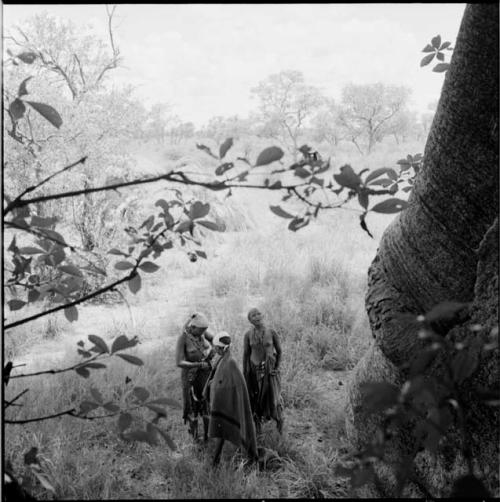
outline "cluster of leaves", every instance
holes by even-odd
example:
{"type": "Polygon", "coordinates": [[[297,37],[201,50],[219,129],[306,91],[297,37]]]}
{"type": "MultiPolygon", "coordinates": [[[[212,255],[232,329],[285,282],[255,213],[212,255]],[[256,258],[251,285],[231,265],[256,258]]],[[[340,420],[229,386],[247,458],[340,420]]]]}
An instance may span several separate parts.
{"type": "MultiPolygon", "coordinates": [[[[439,453],[445,454],[448,447],[456,442],[456,430],[460,435],[460,446],[468,468],[467,474],[455,480],[451,495],[469,493],[478,496],[488,496],[487,490],[473,472],[469,433],[465,424],[465,401],[461,385],[480,367],[483,358],[490,357],[492,351],[498,349],[498,326],[486,334],[484,327],[475,324],[468,327],[474,334],[468,342],[452,342],[444,336],[450,326],[467,317],[468,304],[456,302],[444,302],[437,305],[426,314],[416,317],[403,315],[419,325],[418,335],[425,345],[402,369],[407,372],[408,378],[400,388],[388,382],[369,382],[362,386],[362,409],[369,414],[376,414],[382,417],[381,423],[372,441],[359,451],[351,454],[338,467],[338,474],[350,478],[353,489],[378,480],[375,468],[376,463],[390,462],[385,455],[391,440],[404,429],[410,428],[413,439],[413,449],[403,461],[395,466],[397,479],[396,494],[400,497],[408,481],[412,481],[426,493],[427,488],[421,484],[414,471],[414,460],[421,451],[426,450],[435,456],[439,453]],[[426,375],[426,370],[435,363],[442,367],[439,377],[426,375]]],[[[500,406],[498,392],[494,389],[483,389],[476,392],[477,399],[487,406],[500,406]]]]}
{"type": "Polygon", "coordinates": [[[441,42],[441,35],[437,35],[431,39],[431,43],[426,45],[421,52],[428,53],[425,57],[423,57],[420,63],[421,67],[428,65],[435,58],[440,62],[435,65],[432,71],[437,72],[443,72],[447,71],[449,67],[449,63],[445,61],[445,53],[442,51],[452,51],[451,42],[447,41],[441,42]]]}
{"type": "MultiPolygon", "coordinates": [[[[329,177],[320,176],[330,170],[330,159],[324,161],[320,154],[307,145],[303,145],[298,149],[303,158],[286,168],[272,169],[270,175],[292,172],[301,182],[286,186],[279,180],[272,182],[270,178],[265,178],[263,188],[288,191],[282,198],[283,203],[292,199],[304,202],[305,210],[300,214],[293,214],[279,206],[270,206],[271,211],[278,216],[290,220],[288,228],[294,232],[308,225],[312,218],[316,218],[321,210],[333,209],[343,206],[356,197],[362,211],[360,218],[361,227],[372,237],[367,227],[365,219],[369,211],[387,214],[396,213],[407,207],[407,202],[403,199],[392,197],[369,207],[370,196],[393,195],[401,188],[406,193],[412,189],[414,178],[423,163],[422,154],[410,155],[398,161],[399,172],[392,168],[383,167],[370,171],[366,169],[356,173],[350,165],[345,165],[340,168],[340,173],[329,177]],[[314,193],[321,193],[328,201],[314,199],[314,193]],[[346,198],[338,203],[338,198],[345,189],[346,198]],[[333,194],[337,202],[332,203],[327,197],[333,194]]],[[[237,157],[235,161],[222,162],[226,154],[233,144],[233,138],[228,138],[219,146],[219,156],[215,155],[206,145],[197,144],[198,148],[204,151],[213,158],[222,163],[215,168],[215,176],[226,176],[225,182],[220,185],[226,189],[231,181],[246,182],[253,168],[280,162],[285,153],[277,145],[266,148],[257,157],[255,163],[251,163],[247,158],[237,157]],[[245,167],[230,178],[226,173],[235,169],[237,161],[245,167]]],[[[238,186],[256,186],[242,184],[238,186]]]]}
{"type": "MultiPolygon", "coordinates": [[[[67,415],[85,419],[91,419],[117,417],[117,428],[122,439],[131,440],[145,441],[152,445],[157,444],[157,435],[163,437],[171,449],[176,448],[174,443],[166,431],[159,427],[158,423],[161,418],[167,418],[167,412],[163,405],[167,405],[179,408],[178,402],[168,397],[150,398],[150,393],[145,387],[134,387],[123,390],[120,386],[114,390],[113,398],[108,400],[104,399],[99,389],[91,386],[89,396],[85,397],[80,401],[78,409],[74,407],[70,409],[57,412],[49,417],[67,415]],[[142,409],[155,413],[153,418],[149,420],[130,412],[142,409]],[[146,420],[147,426],[145,430],[135,429],[128,430],[133,423],[146,420]],[[101,408],[108,414],[97,416],[90,413],[101,408]]],[[[91,345],[86,348],[83,340],[77,341],[77,352],[81,357],[81,361],[69,367],[56,370],[45,370],[30,374],[10,375],[14,368],[11,362],[5,366],[3,374],[4,385],[7,386],[10,379],[23,378],[47,374],[56,374],[70,371],[74,371],[83,378],[88,378],[91,372],[106,368],[105,360],[115,356],[133,365],[141,366],[145,363],[139,357],[122,352],[136,346],[139,342],[137,337],[131,338],[121,335],[114,339],[110,346],[99,336],[92,334],[87,337],[91,345]]],[[[6,417],[6,423],[15,423],[19,424],[39,421],[47,417],[38,417],[12,420],[6,417]]],[[[4,408],[11,406],[27,391],[24,392],[9,402],[4,402],[4,408]]],[[[76,400],[78,396],[72,395],[72,401],[76,400]]],[[[128,379],[126,385],[132,380],[128,379]]]]}
{"type": "MultiPolygon", "coordinates": [[[[134,440],[147,442],[151,445],[158,445],[158,436],[163,437],[170,448],[176,450],[175,444],[167,432],[157,425],[161,418],[167,419],[167,412],[163,405],[167,405],[179,408],[179,402],[167,397],[151,398],[150,393],[146,388],[135,386],[124,390],[118,386],[114,391],[113,399],[105,400],[98,388],[91,387],[89,396],[81,401],[77,416],[88,418],[99,418],[90,414],[99,408],[112,413],[105,416],[108,417],[117,416],[117,427],[121,438],[125,440],[134,440]],[[141,416],[130,412],[141,409],[155,413],[152,419],[146,420],[141,416]],[[130,429],[134,422],[146,421],[146,429],[130,429]]],[[[131,364],[141,366],[145,364],[139,357],[117,352],[136,346],[138,342],[138,338],[128,339],[125,335],[121,335],[114,340],[110,348],[103,339],[95,335],[89,335],[88,339],[94,345],[85,351],[83,341],[78,342],[78,352],[86,360],[74,369],[81,377],[88,378],[90,369],[104,369],[106,365],[94,361],[100,357],[110,357],[115,354],[122,359],[131,364]],[[97,355],[92,356],[92,351],[97,355]]],[[[131,379],[127,379],[126,384],[130,383],[131,379]]]]}

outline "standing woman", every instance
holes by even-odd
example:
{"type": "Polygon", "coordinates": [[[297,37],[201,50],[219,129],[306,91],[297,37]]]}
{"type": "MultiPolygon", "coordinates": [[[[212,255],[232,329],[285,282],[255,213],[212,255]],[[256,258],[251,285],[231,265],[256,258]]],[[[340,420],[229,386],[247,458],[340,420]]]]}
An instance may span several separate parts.
{"type": "Polygon", "coordinates": [[[253,326],[244,334],[243,368],[249,394],[257,432],[260,432],[262,421],[272,419],[276,421],[278,431],[282,433],[283,419],[283,410],[279,369],[282,354],[281,345],[276,331],[265,326],[261,312],[253,307],[248,314],[248,319],[253,326]]]}
{"type": "Polygon", "coordinates": [[[210,406],[210,414],[209,437],[217,438],[213,462],[213,465],[219,464],[223,445],[226,439],[245,451],[251,460],[257,460],[257,449],[255,428],[252,416],[252,411],[244,377],[231,355],[231,336],[226,332],[218,332],[213,339],[214,349],[219,357],[213,369],[205,392],[209,394],[210,406]]]}
{"type": "Polygon", "coordinates": [[[183,416],[184,424],[188,423],[189,432],[196,441],[198,437],[198,417],[202,415],[204,427],[204,440],[208,440],[208,429],[209,417],[208,402],[203,396],[203,390],[210,374],[211,367],[210,360],[214,354],[209,341],[211,337],[207,334],[208,322],[207,318],[201,313],[193,313],[184,326],[183,332],[178,339],[176,349],[176,365],[181,368],[181,376],[183,396],[183,416]]]}

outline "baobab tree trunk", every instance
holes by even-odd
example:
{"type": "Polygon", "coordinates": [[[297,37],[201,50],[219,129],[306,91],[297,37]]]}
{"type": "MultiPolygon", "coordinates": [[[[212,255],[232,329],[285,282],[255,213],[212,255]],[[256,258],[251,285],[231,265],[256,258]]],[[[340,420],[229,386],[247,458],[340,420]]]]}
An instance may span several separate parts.
{"type": "MultiPolygon", "coordinates": [[[[498,323],[498,4],[473,4],[466,7],[450,66],[447,72],[439,103],[424,152],[424,165],[418,176],[406,210],[395,218],[383,234],[377,254],[369,270],[366,307],[374,339],[371,348],[358,365],[349,391],[347,428],[351,439],[358,445],[365,444],[373,434],[377,419],[365,415],[361,407],[360,384],[370,381],[386,381],[401,385],[407,376],[401,366],[410,360],[421,347],[416,328],[409,328],[397,315],[402,312],[422,314],[441,301],[472,302],[472,321],[490,329],[498,323]]],[[[499,456],[498,433],[499,413],[475,400],[474,388],[498,386],[498,348],[466,383],[468,399],[465,418],[472,435],[472,452],[478,473],[487,479],[489,489],[498,496],[498,476],[499,456]]],[[[416,458],[417,474],[436,496],[448,496],[453,478],[463,471],[463,459],[456,455],[451,467],[440,453],[435,464],[423,451],[416,458]]],[[[445,335],[454,340],[465,340],[475,335],[464,326],[457,326],[445,335]]],[[[401,458],[411,439],[403,439],[394,446],[393,459],[401,458]]],[[[388,494],[394,481],[391,471],[380,472],[388,494]]],[[[422,495],[416,488],[410,494],[422,495]]]]}

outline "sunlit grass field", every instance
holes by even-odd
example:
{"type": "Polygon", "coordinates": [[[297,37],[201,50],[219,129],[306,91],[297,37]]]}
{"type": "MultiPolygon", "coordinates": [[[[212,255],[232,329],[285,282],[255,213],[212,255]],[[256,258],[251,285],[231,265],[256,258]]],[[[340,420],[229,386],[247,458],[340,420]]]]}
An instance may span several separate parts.
{"type": "MultiPolygon", "coordinates": [[[[212,331],[225,330],[233,336],[233,356],[241,367],[243,334],[249,325],[245,315],[252,306],[261,307],[267,323],[278,332],[283,345],[282,386],[285,408],[285,432],[280,437],[271,423],[267,424],[257,442],[274,453],[275,461],[264,469],[246,465],[234,448],[226,447],[220,467],[211,468],[211,446],[195,446],[182,422],[180,408],[168,406],[168,416],[159,423],[175,441],[178,450],[173,453],[163,441],[158,445],[125,442],[119,437],[115,417],[98,420],[86,420],[65,416],[47,421],[5,427],[5,457],[37,498],[89,499],[186,498],[266,498],[277,497],[340,498],[348,496],[347,480],[335,475],[335,464],[340,454],[350,448],[344,432],[344,394],[352,369],[372,341],[364,306],[367,269],[375,254],[379,237],[392,217],[373,214],[366,220],[376,239],[372,239],[360,228],[357,214],[342,210],[319,217],[318,221],[296,233],[286,230],[286,222],[268,211],[269,203],[276,203],[259,195],[248,193],[235,197],[229,214],[219,209],[221,218],[226,217],[229,232],[208,235],[204,244],[209,259],[191,263],[181,251],[160,258],[161,270],[144,280],[142,290],[135,296],[126,293],[128,304],[113,317],[119,306],[83,307],[79,323],[69,324],[60,314],[8,333],[4,341],[5,356],[17,363],[29,362],[21,371],[68,366],[77,361],[76,342],[92,332],[109,342],[121,334],[138,337],[143,342],[129,352],[142,358],[145,366],[137,367],[112,357],[105,368],[93,371],[87,380],[73,372],[9,381],[7,399],[28,388],[21,407],[10,407],[4,417],[11,419],[42,416],[66,410],[88,397],[90,387],[98,387],[106,400],[135,386],[146,387],[153,397],[170,397],[181,403],[180,370],[174,364],[175,343],[187,314],[195,310],[207,313],[212,331]],[[41,486],[23,464],[23,455],[33,446],[38,448],[44,473],[55,493],[41,486]],[[93,321],[85,325],[85,308],[93,321]]],[[[143,416],[139,412],[137,425],[144,429],[143,416]]],[[[385,165],[392,165],[399,158],[396,153],[385,165]]],[[[385,161],[377,158],[373,169],[385,161]]]]}

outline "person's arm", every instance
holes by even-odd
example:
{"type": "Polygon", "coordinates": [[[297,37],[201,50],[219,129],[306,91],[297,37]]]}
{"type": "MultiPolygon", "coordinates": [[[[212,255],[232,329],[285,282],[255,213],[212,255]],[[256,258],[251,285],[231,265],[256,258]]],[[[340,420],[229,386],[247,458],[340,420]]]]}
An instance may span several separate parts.
{"type": "Polygon", "coordinates": [[[201,368],[203,367],[208,368],[210,363],[204,362],[190,362],[185,359],[185,334],[183,333],[178,339],[176,349],[176,365],[181,368],[201,368]]]}
{"type": "Polygon", "coordinates": [[[272,334],[273,342],[275,348],[276,354],[275,370],[279,370],[280,362],[281,364],[282,351],[280,341],[278,335],[276,331],[272,330],[272,334]]]}
{"type": "Polygon", "coordinates": [[[249,373],[250,367],[250,358],[251,350],[249,338],[249,334],[247,331],[244,336],[243,347],[243,374],[246,375],[249,373]]]}

